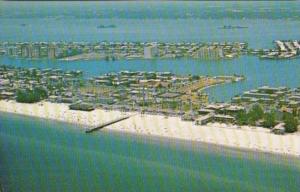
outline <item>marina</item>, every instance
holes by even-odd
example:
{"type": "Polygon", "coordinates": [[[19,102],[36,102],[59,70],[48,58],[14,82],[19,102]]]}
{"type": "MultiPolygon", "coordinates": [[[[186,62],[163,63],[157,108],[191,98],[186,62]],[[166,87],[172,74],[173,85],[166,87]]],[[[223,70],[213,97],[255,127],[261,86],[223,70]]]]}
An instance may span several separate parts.
{"type": "Polygon", "coordinates": [[[266,52],[268,53],[263,53],[260,57],[264,59],[288,59],[295,58],[299,57],[300,53],[300,47],[299,43],[300,41],[296,40],[291,40],[285,41],[278,40],[274,41],[276,48],[275,50],[271,50],[263,51],[261,52],[266,52]]]}

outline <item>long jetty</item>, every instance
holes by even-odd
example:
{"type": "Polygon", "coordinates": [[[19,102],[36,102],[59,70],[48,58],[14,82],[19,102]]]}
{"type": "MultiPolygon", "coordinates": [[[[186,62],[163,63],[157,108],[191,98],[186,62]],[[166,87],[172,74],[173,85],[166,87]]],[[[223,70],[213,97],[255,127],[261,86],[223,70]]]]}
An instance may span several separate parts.
{"type": "Polygon", "coordinates": [[[103,123],[93,128],[89,129],[86,130],[85,133],[90,133],[103,128],[105,127],[116,123],[127,119],[131,117],[131,115],[123,117],[122,117],[115,119],[114,120],[103,123]]]}

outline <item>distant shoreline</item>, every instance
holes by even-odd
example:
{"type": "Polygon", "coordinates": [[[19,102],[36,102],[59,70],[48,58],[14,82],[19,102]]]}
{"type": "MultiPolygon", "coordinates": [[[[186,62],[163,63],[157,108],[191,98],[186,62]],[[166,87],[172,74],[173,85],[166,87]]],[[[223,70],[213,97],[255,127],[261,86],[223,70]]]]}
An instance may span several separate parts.
{"type": "MultiPolygon", "coordinates": [[[[299,0],[238,0],[243,2],[244,1],[246,2],[251,1],[275,1],[273,2],[280,1],[297,1],[299,0]]],[[[104,2],[109,1],[107,2],[112,1],[138,1],[136,0],[84,0],[87,1],[97,1],[104,2]]],[[[210,1],[228,1],[226,2],[235,1],[237,0],[187,0],[190,1],[203,1],[201,2],[210,1]]],[[[5,1],[45,1],[43,0],[2,0],[5,1]]],[[[81,0],[58,0],[61,1],[83,1],[81,0]]],[[[173,1],[186,1],[184,0],[170,0],[173,1]]],[[[45,0],[48,1],[59,1],[57,0],[45,0]]],[[[151,0],[155,2],[157,2],[155,1],[159,2],[161,1],[155,0],[151,0]]],[[[171,1],[169,0],[162,0],[165,1],[171,1]]]]}

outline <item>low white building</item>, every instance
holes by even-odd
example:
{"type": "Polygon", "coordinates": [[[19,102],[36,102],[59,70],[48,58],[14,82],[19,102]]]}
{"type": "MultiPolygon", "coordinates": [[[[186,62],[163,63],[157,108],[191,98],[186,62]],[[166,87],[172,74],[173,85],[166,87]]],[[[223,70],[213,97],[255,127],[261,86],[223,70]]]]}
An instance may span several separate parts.
{"type": "Polygon", "coordinates": [[[159,56],[159,51],[157,45],[153,44],[154,45],[144,47],[144,57],[145,59],[149,59],[159,56]]]}

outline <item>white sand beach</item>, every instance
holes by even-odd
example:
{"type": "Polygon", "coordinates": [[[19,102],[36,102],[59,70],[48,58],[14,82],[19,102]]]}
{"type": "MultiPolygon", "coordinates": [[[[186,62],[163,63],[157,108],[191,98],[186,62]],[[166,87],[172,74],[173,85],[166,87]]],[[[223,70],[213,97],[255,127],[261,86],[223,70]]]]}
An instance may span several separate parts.
{"type": "Polygon", "coordinates": [[[196,125],[192,122],[183,121],[178,117],[166,117],[158,115],[154,115],[129,113],[125,113],[117,111],[107,111],[100,109],[88,112],[69,110],[68,105],[66,104],[59,104],[47,102],[43,102],[32,104],[28,104],[18,103],[14,101],[8,101],[0,100],[0,111],[57,120],[82,125],[89,127],[95,126],[99,124],[104,123],[123,116],[132,114],[133,116],[128,119],[106,127],[104,129],[109,130],[122,131],[135,134],[149,135],[156,136],[195,141],[199,141],[227,146],[275,153],[286,154],[296,156],[300,156],[300,134],[299,132],[291,134],[279,135],[272,134],[268,129],[257,127],[249,127],[247,126],[239,127],[235,125],[230,125],[214,123],[203,126],[196,125]]]}

